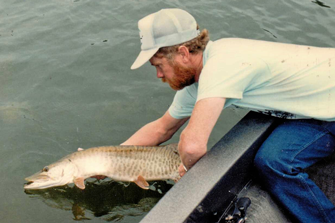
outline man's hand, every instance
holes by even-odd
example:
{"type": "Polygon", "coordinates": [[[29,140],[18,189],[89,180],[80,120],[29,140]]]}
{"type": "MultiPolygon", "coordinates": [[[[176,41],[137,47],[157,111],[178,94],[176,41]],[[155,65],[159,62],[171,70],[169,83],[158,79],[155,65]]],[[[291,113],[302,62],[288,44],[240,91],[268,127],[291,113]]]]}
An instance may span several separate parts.
{"type": "Polygon", "coordinates": [[[178,169],[178,170],[180,177],[184,176],[187,171],[186,170],[183,164],[181,164],[178,169]]]}

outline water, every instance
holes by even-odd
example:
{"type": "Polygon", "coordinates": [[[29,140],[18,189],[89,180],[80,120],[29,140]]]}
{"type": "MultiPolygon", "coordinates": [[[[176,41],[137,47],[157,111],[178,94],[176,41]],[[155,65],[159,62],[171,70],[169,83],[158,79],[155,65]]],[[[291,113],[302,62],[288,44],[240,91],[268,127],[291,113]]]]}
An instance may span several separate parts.
{"type": "MultiPolygon", "coordinates": [[[[157,190],[144,192],[132,184],[127,187],[114,182],[104,181],[99,184],[91,182],[86,191],[79,191],[71,187],[67,187],[27,194],[23,190],[24,177],[30,175],[46,165],[74,151],[79,147],[86,148],[96,146],[120,144],[143,125],[161,116],[169,106],[175,92],[155,78],[155,71],[148,64],[139,70],[131,71],[129,68],[139,52],[140,44],[136,22],[145,15],[166,7],[177,7],[188,10],[197,20],[201,28],[207,28],[213,40],[223,37],[239,37],[326,47],[335,47],[335,2],[330,0],[297,1],[273,0],[263,1],[259,0],[165,1],[150,0],[96,1],[83,0],[11,1],[1,0],[0,5],[0,173],[2,177],[0,184],[0,222],[72,222],[76,219],[90,219],[90,222],[138,222],[157,201],[162,195],[157,190]]],[[[226,109],[223,113],[210,138],[209,148],[217,141],[244,115],[246,111],[226,109]]],[[[154,186],[164,193],[169,189],[168,183],[160,182],[154,186]]],[[[169,141],[178,142],[178,134],[169,141]]]]}

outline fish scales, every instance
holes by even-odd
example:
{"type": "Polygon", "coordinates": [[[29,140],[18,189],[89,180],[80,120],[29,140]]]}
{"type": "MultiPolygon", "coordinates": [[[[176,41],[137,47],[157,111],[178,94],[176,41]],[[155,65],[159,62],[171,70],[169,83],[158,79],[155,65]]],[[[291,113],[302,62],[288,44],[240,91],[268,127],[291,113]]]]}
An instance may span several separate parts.
{"type": "MultiPolygon", "coordinates": [[[[92,176],[101,175],[109,177],[114,180],[119,181],[133,181],[146,190],[147,181],[172,179],[177,180],[179,179],[178,168],[181,162],[177,148],[177,144],[171,144],[166,146],[108,146],[92,148],[76,152],[66,156],[57,162],[48,166],[50,167],[64,165],[70,166],[65,174],[63,169],[62,171],[62,175],[67,175],[70,171],[74,182],[79,188],[84,187],[83,180],[92,176]]],[[[34,181],[28,177],[25,179],[31,182],[34,181]]],[[[64,183],[66,179],[61,182],[64,183]]]]}
{"type": "Polygon", "coordinates": [[[80,169],[79,175],[86,177],[97,175],[105,175],[110,177],[115,180],[130,181],[134,180],[138,175],[142,175],[146,180],[156,180],[162,178],[170,177],[168,173],[171,173],[171,167],[174,168],[179,165],[180,162],[174,162],[172,166],[165,165],[164,160],[172,156],[180,157],[171,151],[167,150],[166,148],[154,147],[150,148],[144,147],[132,147],[128,148],[122,147],[97,147],[78,152],[78,158],[74,157],[72,159],[80,169]]]}

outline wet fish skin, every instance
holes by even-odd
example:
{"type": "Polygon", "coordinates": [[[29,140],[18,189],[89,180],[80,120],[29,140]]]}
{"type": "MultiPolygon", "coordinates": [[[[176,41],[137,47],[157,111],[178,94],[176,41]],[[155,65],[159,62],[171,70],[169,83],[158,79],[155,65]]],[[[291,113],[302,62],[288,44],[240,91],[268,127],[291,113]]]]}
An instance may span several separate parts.
{"type": "Polygon", "coordinates": [[[178,168],[181,162],[178,152],[177,143],[164,146],[113,146],[97,147],[79,151],[66,156],[58,161],[47,166],[35,174],[25,179],[29,183],[24,186],[24,189],[41,189],[75,183],[75,185],[81,189],[85,188],[84,180],[92,176],[102,175],[117,181],[127,181],[134,182],[143,189],[148,189],[149,185],[147,181],[171,179],[177,181],[179,178],[178,168]]]}

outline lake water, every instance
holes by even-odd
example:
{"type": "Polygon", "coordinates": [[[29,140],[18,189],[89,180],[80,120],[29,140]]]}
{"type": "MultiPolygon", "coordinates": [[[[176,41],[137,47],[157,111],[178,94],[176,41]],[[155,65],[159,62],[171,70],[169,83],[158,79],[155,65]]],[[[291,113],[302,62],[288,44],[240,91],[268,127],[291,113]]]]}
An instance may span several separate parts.
{"type": "MultiPolygon", "coordinates": [[[[147,64],[140,69],[131,72],[130,67],[140,51],[140,44],[137,26],[137,21],[144,16],[163,8],[177,7],[187,10],[195,17],[201,28],[208,28],[212,40],[225,37],[237,37],[327,47],[335,47],[335,2],[331,0],[310,0],[306,1],[296,0],[229,0],[193,1],[125,0],[121,1],[105,0],[96,1],[82,0],[54,0],[44,1],[0,0],[0,177],[0,223],[43,222],[72,222],[76,220],[91,220],[88,222],[138,222],[169,188],[169,184],[159,182],[153,186],[156,190],[144,191],[131,184],[129,186],[109,181],[89,182],[87,190],[81,191],[71,186],[30,193],[23,191],[24,178],[34,173],[43,167],[74,151],[79,147],[86,148],[105,145],[116,145],[121,143],[143,125],[159,117],[168,109],[174,94],[173,90],[156,78],[154,69],[147,64]]],[[[242,118],[246,111],[228,109],[223,112],[210,138],[209,147],[219,140],[236,122],[242,118]]],[[[178,134],[169,141],[178,142],[178,134]]]]}

